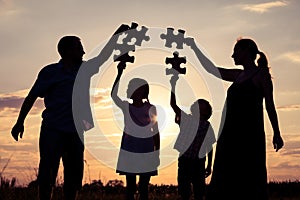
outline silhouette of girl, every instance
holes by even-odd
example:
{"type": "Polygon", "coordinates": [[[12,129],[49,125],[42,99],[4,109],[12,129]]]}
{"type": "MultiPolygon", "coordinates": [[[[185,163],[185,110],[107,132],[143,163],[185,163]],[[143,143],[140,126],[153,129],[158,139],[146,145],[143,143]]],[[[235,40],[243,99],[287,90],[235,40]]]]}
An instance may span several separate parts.
{"type": "Polygon", "coordinates": [[[130,200],[134,199],[134,195],[136,191],[136,176],[139,175],[139,184],[138,189],[141,200],[148,200],[148,185],[150,181],[150,177],[157,175],[157,168],[159,164],[159,159],[160,139],[157,121],[157,115],[155,106],[150,103],[148,98],[149,90],[149,85],[145,80],[138,78],[132,79],[129,83],[127,91],[127,98],[132,99],[132,103],[120,99],[117,94],[119,86],[119,81],[125,66],[118,64],[118,74],[114,83],[111,94],[114,103],[122,110],[124,117],[124,128],[119,156],[116,171],[121,175],[126,175],[126,183],[127,199],[130,200]]]}
{"type": "Polygon", "coordinates": [[[250,39],[239,39],[235,45],[232,57],[236,65],[242,65],[244,69],[228,69],[217,67],[206,57],[196,45],[195,40],[191,39],[186,42],[194,51],[202,65],[208,72],[217,77],[227,81],[233,82],[227,92],[226,107],[223,112],[224,125],[220,133],[216,149],[213,171],[208,193],[207,199],[268,199],[267,188],[266,150],[263,114],[263,98],[265,101],[266,110],[274,132],[273,141],[274,148],[277,151],[283,147],[283,141],[281,137],[273,97],[273,87],[267,59],[264,53],[258,50],[256,43],[250,39]],[[259,57],[256,64],[257,54],[259,57]]]}

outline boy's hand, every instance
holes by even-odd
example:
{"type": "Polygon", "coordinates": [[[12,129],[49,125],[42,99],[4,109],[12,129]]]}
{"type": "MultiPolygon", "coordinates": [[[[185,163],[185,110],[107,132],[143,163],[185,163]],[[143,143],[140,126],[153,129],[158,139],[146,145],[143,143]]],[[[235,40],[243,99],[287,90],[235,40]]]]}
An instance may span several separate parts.
{"type": "Polygon", "coordinates": [[[175,85],[177,81],[179,78],[179,76],[177,75],[173,75],[170,80],[171,85],[175,85]]]}

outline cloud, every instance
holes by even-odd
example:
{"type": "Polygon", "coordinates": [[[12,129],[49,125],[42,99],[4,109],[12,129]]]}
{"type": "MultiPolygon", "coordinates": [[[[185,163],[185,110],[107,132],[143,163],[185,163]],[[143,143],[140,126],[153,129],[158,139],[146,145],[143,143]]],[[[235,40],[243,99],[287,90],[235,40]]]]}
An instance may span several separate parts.
{"type": "Polygon", "coordinates": [[[4,110],[6,108],[19,108],[24,100],[24,98],[16,97],[17,96],[13,96],[11,97],[6,97],[0,98],[0,111],[4,110]]]}
{"type": "MultiPolygon", "coordinates": [[[[0,114],[1,112],[0,118],[3,114],[6,115],[15,114],[19,113],[20,110],[23,102],[28,91],[29,90],[21,90],[13,93],[1,94],[0,95],[0,114]]],[[[40,114],[40,113],[44,108],[44,103],[42,99],[37,99],[32,108],[30,112],[30,114],[40,114]]]]}
{"type": "Polygon", "coordinates": [[[281,163],[273,167],[274,168],[282,169],[289,170],[294,169],[292,170],[299,169],[300,169],[300,165],[296,164],[292,164],[285,162],[283,163],[281,163]]]}
{"type": "Polygon", "coordinates": [[[286,1],[275,1],[271,2],[256,4],[250,4],[242,5],[242,9],[245,10],[253,12],[262,13],[268,12],[271,9],[277,7],[283,7],[288,5],[288,2],[286,1]]]}
{"type": "Polygon", "coordinates": [[[0,147],[1,151],[12,152],[20,151],[21,152],[33,152],[37,151],[36,145],[34,143],[36,143],[36,141],[33,142],[33,144],[29,143],[22,143],[17,145],[15,144],[1,144],[0,147]]]}
{"type": "Polygon", "coordinates": [[[8,16],[13,15],[18,13],[20,11],[14,6],[16,5],[14,5],[12,0],[0,0],[0,17],[1,15],[8,16]]]}
{"type": "Polygon", "coordinates": [[[283,151],[281,153],[282,156],[291,156],[299,158],[300,156],[300,138],[296,135],[285,135],[284,140],[285,144],[284,145],[283,151]]]}
{"type": "MultiPolygon", "coordinates": [[[[14,96],[8,96],[0,97],[0,112],[6,110],[10,111],[13,113],[19,112],[19,111],[24,100],[24,97],[17,96],[13,95],[14,96]]],[[[35,103],[31,112],[31,114],[35,114],[40,113],[40,111],[44,108],[44,104],[43,101],[44,100],[38,99],[35,103]]]]}
{"type": "Polygon", "coordinates": [[[296,63],[300,63],[300,51],[297,51],[293,52],[288,52],[282,55],[281,57],[282,59],[286,59],[292,62],[296,63]]]}
{"type": "Polygon", "coordinates": [[[298,149],[285,151],[280,154],[283,156],[287,156],[287,155],[295,157],[298,157],[299,159],[300,155],[300,148],[298,149]]]}
{"type": "Polygon", "coordinates": [[[277,110],[286,111],[291,111],[300,110],[300,105],[298,104],[291,104],[293,105],[289,105],[277,106],[276,108],[277,110]]]}
{"type": "Polygon", "coordinates": [[[91,91],[92,101],[95,103],[94,108],[97,108],[103,110],[111,109],[112,107],[112,101],[110,93],[111,93],[111,89],[109,88],[102,88],[96,89],[95,88],[91,89],[92,93],[91,91]]]}

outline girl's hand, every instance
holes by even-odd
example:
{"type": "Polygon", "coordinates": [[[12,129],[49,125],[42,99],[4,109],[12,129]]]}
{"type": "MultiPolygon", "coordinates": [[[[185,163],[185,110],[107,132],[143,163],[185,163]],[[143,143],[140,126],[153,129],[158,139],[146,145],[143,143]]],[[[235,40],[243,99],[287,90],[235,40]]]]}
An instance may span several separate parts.
{"type": "Polygon", "coordinates": [[[118,66],[117,64],[118,74],[122,74],[124,69],[126,68],[126,63],[124,62],[119,62],[118,66]]]}

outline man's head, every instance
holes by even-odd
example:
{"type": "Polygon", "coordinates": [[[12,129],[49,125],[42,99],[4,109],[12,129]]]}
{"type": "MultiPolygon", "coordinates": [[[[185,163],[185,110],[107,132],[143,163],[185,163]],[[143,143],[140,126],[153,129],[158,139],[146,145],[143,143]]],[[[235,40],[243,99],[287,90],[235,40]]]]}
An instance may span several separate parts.
{"type": "Polygon", "coordinates": [[[71,59],[77,61],[82,61],[82,57],[85,53],[79,37],[75,36],[65,36],[61,38],[57,45],[58,51],[62,59],[71,59]]]}

